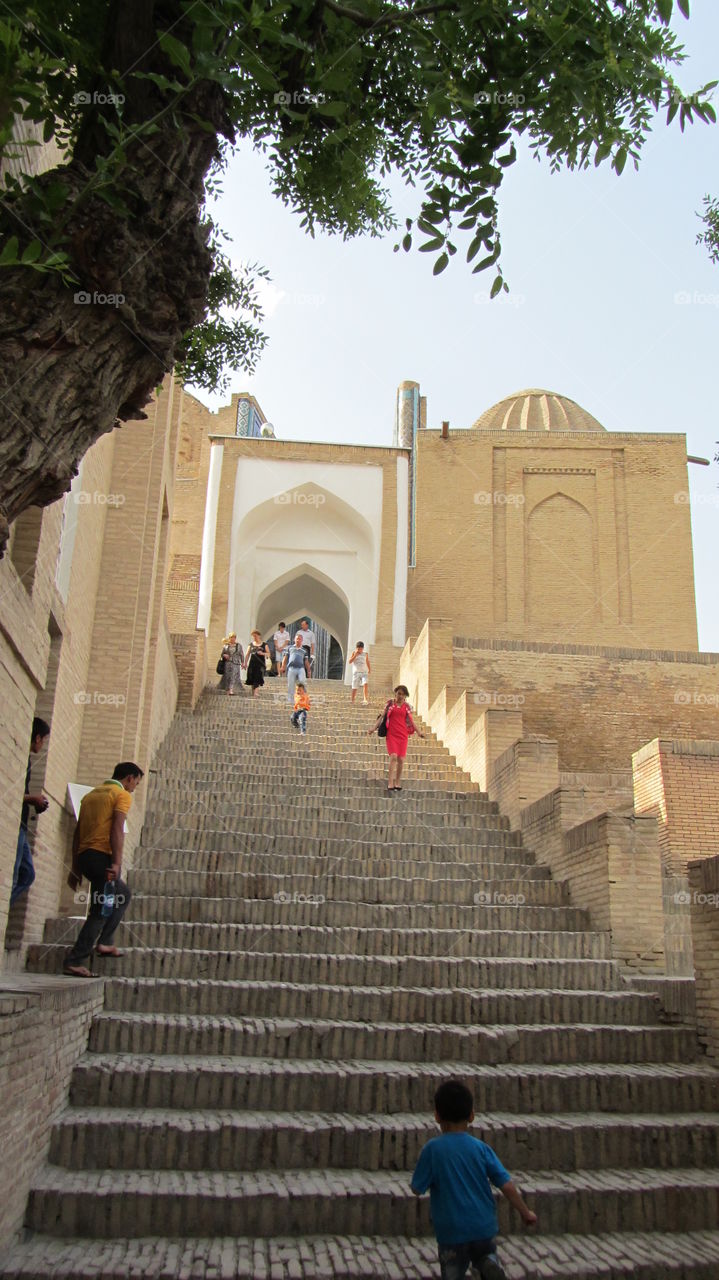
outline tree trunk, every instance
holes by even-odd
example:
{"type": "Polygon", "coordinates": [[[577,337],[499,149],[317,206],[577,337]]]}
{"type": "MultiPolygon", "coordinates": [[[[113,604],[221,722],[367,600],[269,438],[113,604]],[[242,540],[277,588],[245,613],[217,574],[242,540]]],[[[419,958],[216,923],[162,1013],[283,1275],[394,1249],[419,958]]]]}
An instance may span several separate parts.
{"type": "MultiPolygon", "coordinates": [[[[182,100],[182,126],[168,114],[159,120],[159,132],[128,147],[127,164],[121,176],[129,213],[117,213],[95,194],[81,197],[69,225],[69,251],[78,286],[68,288],[56,274],[42,275],[28,268],[4,269],[0,277],[0,555],[6,546],[9,522],[30,505],[48,505],[67,491],[84,454],[97,438],[124,420],[144,418],[143,408],[172,364],[179,339],[204,316],[211,260],[199,214],[207,171],[218,150],[218,134],[229,133],[221,89],[213,83],[196,84],[182,100]],[[213,133],[190,121],[191,114],[211,123],[213,133]]],[[[85,138],[68,164],[47,172],[36,182],[64,182],[74,203],[96,170],[85,138]]],[[[32,217],[16,204],[18,228],[32,226],[32,217]]],[[[31,237],[25,230],[21,244],[31,237]]]]}

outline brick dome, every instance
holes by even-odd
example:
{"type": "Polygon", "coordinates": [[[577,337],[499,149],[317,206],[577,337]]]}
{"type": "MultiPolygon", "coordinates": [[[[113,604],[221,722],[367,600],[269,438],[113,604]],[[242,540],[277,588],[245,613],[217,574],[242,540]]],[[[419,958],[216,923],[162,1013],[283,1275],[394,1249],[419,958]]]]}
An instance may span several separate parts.
{"type": "Polygon", "coordinates": [[[590,414],[575,402],[564,396],[542,389],[528,389],[511,394],[488,409],[472,424],[474,429],[572,432],[605,431],[604,427],[590,414]]]}

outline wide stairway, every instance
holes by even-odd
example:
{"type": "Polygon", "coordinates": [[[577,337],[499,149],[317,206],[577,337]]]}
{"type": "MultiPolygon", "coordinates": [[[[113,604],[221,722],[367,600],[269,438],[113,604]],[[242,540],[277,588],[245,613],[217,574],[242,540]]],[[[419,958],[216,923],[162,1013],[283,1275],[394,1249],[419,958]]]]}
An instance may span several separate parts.
{"type": "MultiPolygon", "coordinates": [[[[130,878],[134,896],[123,931],[124,959],[96,963],[106,979],[105,1002],[72,1080],[69,1106],[54,1128],[48,1163],[36,1177],[27,1209],[27,1237],[2,1260],[2,1277],[124,1277],[278,1280],[361,1277],[429,1280],[439,1275],[427,1204],[409,1190],[409,1176],[424,1142],[436,1134],[431,1097],[439,1080],[461,1074],[475,1092],[475,1132],[493,1145],[539,1217],[539,1231],[528,1233],[500,1197],[501,1256],[510,1279],[715,1280],[719,1277],[719,1076],[703,1062],[692,1030],[663,1019],[655,997],[627,988],[607,943],[525,848],[505,820],[436,742],[411,739],[402,793],[386,794],[384,745],[364,735],[378,711],[350,705],[346,688],[316,681],[307,738],[290,728],[282,682],[270,680],[258,700],[206,692],[195,714],[178,714],[151,776],[147,819],[130,878]]],[[[69,923],[50,921],[44,945],[33,950],[31,968],[58,973],[69,923]]]]}

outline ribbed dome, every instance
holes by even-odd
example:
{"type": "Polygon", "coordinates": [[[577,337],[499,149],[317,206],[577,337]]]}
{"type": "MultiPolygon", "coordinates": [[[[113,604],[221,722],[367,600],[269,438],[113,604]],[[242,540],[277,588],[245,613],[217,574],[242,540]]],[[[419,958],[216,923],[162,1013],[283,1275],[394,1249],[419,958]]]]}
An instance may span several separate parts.
{"type": "Polygon", "coordinates": [[[589,413],[569,398],[543,389],[527,389],[508,396],[484,412],[473,424],[474,429],[572,432],[605,431],[604,427],[589,413]]]}

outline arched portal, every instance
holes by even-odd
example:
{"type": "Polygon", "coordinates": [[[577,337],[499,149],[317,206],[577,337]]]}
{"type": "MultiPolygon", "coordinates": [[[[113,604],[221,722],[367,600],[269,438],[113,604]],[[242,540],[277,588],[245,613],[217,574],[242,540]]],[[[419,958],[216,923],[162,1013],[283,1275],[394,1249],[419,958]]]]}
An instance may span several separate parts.
{"type": "MultiPolygon", "coordinates": [[[[345,656],[356,632],[369,646],[375,638],[379,563],[379,519],[376,528],[337,493],[312,480],[257,501],[259,484],[254,494],[250,490],[246,473],[238,473],[231,537],[231,549],[226,616],[217,623],[244,636],[255,626],[265,635],[274,630],[278,621],[308,614],[335,636],[345,656]]],[[[381,515],[381,490],[378,490],[378,515],[381,515]]]]}
{"type": "Polygon", "coordinates": [[[295,570],[287,572],[273,582],[261,593],[256,612],[256,625],[266,639],[275,631],[279,620],[290,621],[302,616],[308,616],[325,628],[337,641],[346,660],[349,637],[349,604],[339,586],[307,564],[303,564],[295,570]]]}

